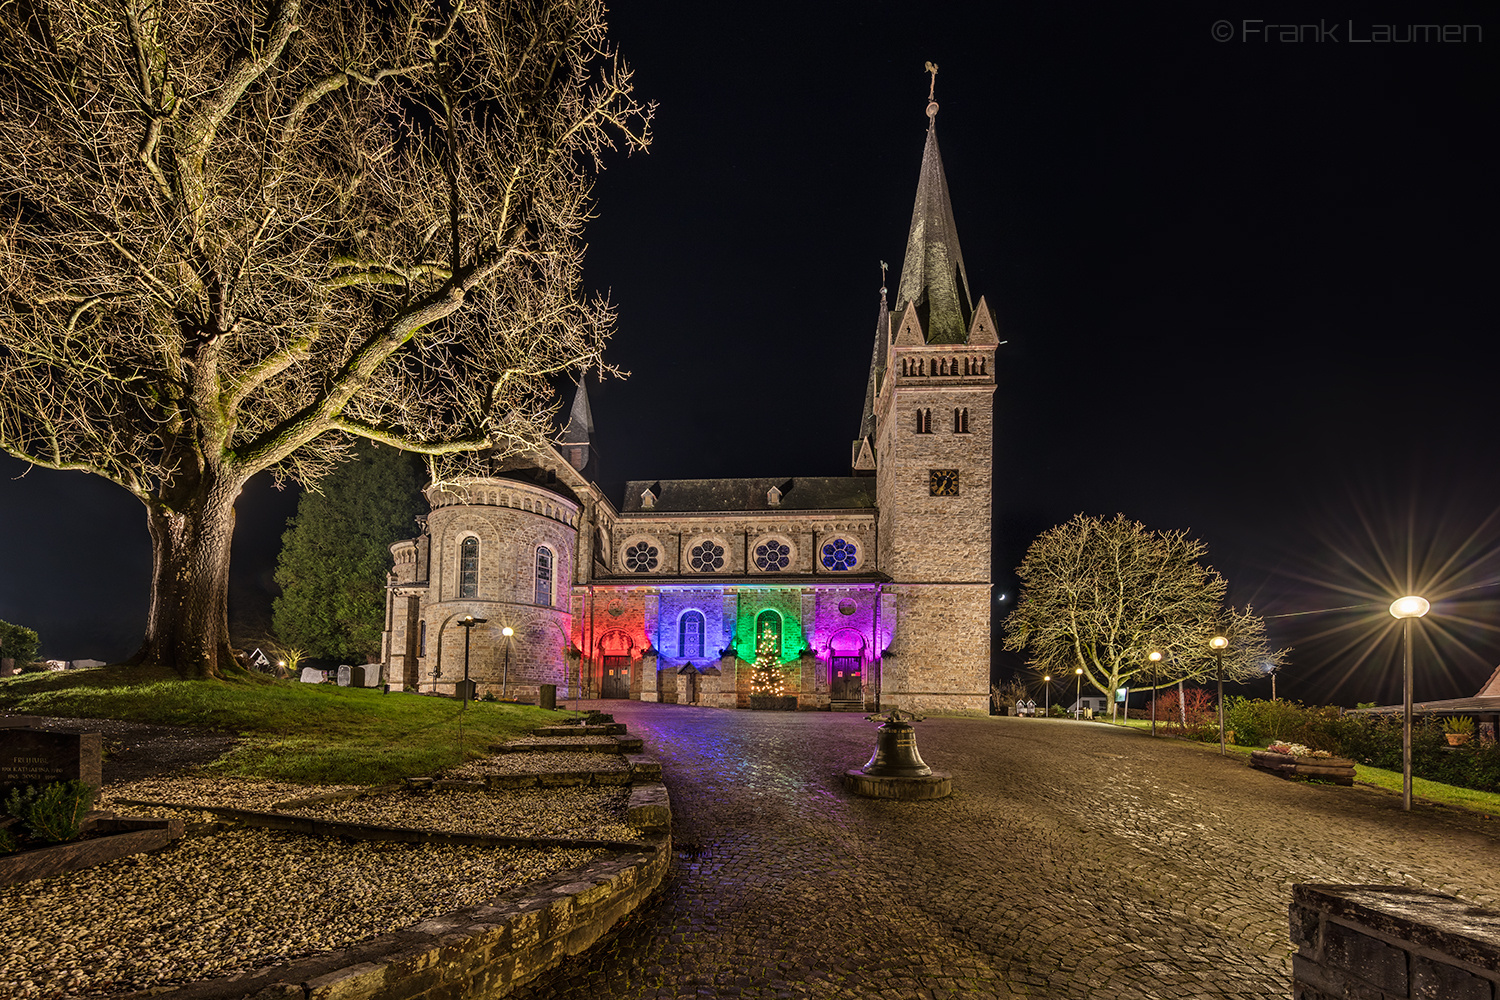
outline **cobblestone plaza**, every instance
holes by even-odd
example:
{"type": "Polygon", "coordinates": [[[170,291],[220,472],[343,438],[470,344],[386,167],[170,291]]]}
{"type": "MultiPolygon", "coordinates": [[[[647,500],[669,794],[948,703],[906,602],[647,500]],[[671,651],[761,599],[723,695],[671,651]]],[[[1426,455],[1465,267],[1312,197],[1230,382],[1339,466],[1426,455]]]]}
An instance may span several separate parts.
{"type": "Polygon", "coordinates": [[[852,798],[836,775],[869,759],[876,727],[855,714],[740,712],[616,701],[603,703],[661,760],[672,797],[679,860],[664,890],[614,936],[516,994],[528,998],[830,997],[1259,998],[1290,994],[1287,911],[1292,883],[1405,884],[1448,893],[1494,908],[1500,888],[1500,822],[1427,805],[1403,815],[1399,796],[1368,788],[1291,783],[1247,768],[1244,757],[1098,724],[1053,720],[933,718],[917,725],[919,749],[929,764],[954,775],[954,797],[922,804],[852,798]]]}

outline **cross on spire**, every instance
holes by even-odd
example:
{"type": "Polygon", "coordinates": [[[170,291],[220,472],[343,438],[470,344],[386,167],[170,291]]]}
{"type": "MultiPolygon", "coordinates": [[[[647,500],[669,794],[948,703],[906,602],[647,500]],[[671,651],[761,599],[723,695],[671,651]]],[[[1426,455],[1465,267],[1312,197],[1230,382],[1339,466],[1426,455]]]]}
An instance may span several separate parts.
{"type": "Polygon", "coordinates": [[[925,64],[925,70],[931,74],[931,78],[929,90],[929,103],[926,109],[926,113],[930,120],[930,125],[935,123],[935,117],[939,107],[935,99],[935,84],[938,65],[928,60],[925,64]]]}

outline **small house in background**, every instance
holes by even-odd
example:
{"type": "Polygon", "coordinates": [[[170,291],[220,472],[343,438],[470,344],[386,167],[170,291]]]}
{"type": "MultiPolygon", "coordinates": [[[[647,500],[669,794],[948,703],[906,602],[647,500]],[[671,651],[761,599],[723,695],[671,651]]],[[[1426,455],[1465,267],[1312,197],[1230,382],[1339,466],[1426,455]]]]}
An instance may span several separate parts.
{"type": "Polygon", "coordinates": [[[1107,696],[1099,695],[1097,696],[1084,696],[1073,703],[1068,710],[1069,714],[1076,716],[1081,714],[1106,713],[1109,707],[1109,702],[1107,696]]]}

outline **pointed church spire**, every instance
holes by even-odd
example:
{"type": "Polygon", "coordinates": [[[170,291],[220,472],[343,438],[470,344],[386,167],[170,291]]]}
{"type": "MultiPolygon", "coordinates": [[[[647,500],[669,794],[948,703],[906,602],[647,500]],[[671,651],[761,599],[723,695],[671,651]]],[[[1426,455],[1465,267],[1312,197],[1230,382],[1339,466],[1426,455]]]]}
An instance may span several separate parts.
{"type": "Polygon", "coordinates": [[[933,99],[937,66],[928,62],[927,67],[933,78],[927,109],[929,124],[907,247],[897,294],[897,313],[910,304],[916,305],[928,343],[966,343],[972,310],[972,303],[935,131],[935,117],[939,107],[933,99]]]}
{"type": "Polygon", "coordinates": [[[560,440],[565,444],[589,444],[593,434],[594,428],[585,382],[580,378],[571,409],[568,423],[560,440]]]}
{"type": "MultiPolygon", "coordinates": [[[[872,357],[858,439],[870,438],[875,432],[875,399],[884,372],[888,365],[889,325],[888,294],[885,281],[888,265],[881,260],[882,283],[879,293],[879,304],[872,357]]],[[[856,454],[859,447],[856,440],[856,454]]]]}
{"type": "Polygon", "coordinates": [[[590,479],[597,478],[597,454],[592,442],[594,427],[586,386],[586,378],[580,378],[570,413],[568,423],[559,439],[559,449],[567,462],[590,479]]]}

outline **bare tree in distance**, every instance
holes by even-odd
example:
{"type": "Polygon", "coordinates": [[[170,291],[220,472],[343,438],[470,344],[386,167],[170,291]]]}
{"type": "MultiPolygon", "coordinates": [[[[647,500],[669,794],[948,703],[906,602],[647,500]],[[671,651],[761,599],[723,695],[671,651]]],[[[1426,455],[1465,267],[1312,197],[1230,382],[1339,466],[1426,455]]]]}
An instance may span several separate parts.
{"type": "Polygon", "coordinates": [[[1217,661],[1208,643],[1217,634],[1230,639],[1222,660],[1226,678],[1238,681],[1261,676],[1266,664],[1282,665],[1289,651],[1269,648],[1263,621],[1248,608],[1240,610],[1225,605],[1227,582],[1218,572],[1200,562],[1207,554],[1206,546],[1183,531],[1152,531],[1120,514],[1111,519],[1080,515],[1043,533],[1031,544],[1018,571],[1022,587],[1017,605],[1004,621],[1005,649],[1026,653],[1032,669],[1071,680],[1079,667],[1086,682],[1107,695],[1122,686],[1156,690],[1187,680],[1203,680],[1217,676],[1217,661]],[[1163,654],[1155,669],[1148,657],[1153,650],[1163,654]]]}
{"type": "Polygon", "coordinates": [[[599,367],[614,310],[581,290],[582,227],[591,214],[591,180],[609,149],[647,147],[653,107],[640,103],[606,36],[603,4],[592,0],[304,3],[300,0],[41,0],[4,6],[0,29],[0,448],[39,467],[95,473],[127,489],[145,504],[154,557],[150,611],[140,658],[201,676],[232,670],[226,607],[233,504],[244,483],[258,471],[313,484],[362,437],[428,456],[438,480],[477,467],[472,453],[504,454],[547,433],[557,375],[599,367]]]}

